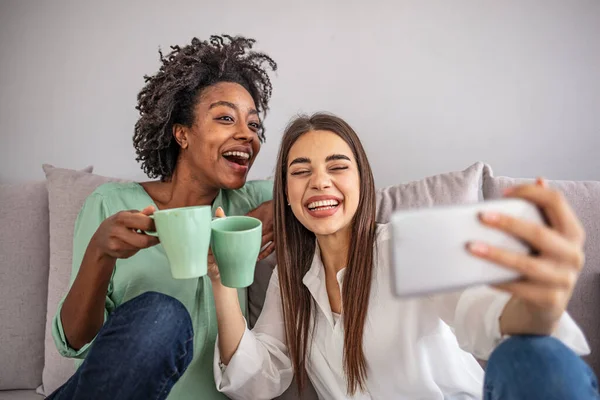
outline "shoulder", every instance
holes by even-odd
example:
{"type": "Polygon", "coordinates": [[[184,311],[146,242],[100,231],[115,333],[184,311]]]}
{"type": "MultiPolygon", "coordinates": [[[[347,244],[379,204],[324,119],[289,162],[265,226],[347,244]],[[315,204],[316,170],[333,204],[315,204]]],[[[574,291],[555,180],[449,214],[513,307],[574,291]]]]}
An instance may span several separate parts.
{"type": "Polygon", "coordinates": [[[104,198],[121,197],[130,195],[132,193],[138,193],[141,187],[138,183],[132,182],[108,182],[99,186],[94,190],[90,196],[99,196],[104,198]]]}
{"type": "Polygon", "coordinates": [[[221,192],[223,205],[225,209],[226,213],[234,215],[243,215],[256,208],[263,203],[272,199],[273,189],[273,181],[267,180],[258,180],[256,181],[249,181],[241,188],[233,190],[224,190],[221,192]]]}
{"type": "Polygon", "coordinates": [[[254,180],[252,181],[248,181],[243,188],[246,190],[247,195],[257,202],[257,206],[258,205],[266,201],[272,200],[273,196],[273,188],[274,182],[271,180],[254,180]]]}
{"type": "Polygon", "coordinates": [[[100,207],[100,205],[107,215],[128,209],[139,209],[151,204],[151,200],[140,185],[134,182],[108,182],[97,187],[86,199],[83,208],[93,206],[100,207]]]}

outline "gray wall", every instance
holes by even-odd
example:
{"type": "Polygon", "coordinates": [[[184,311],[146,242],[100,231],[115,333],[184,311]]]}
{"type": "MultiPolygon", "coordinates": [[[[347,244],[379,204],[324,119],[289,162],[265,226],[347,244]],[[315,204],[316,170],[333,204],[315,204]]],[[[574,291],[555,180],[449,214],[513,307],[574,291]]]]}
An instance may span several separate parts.
{"type": "Polygon", "coordinates": [[[266,121],[268,140],[252,172],[252,177],[270,176],[282,130],[291,116],[300,111],[330,110],[346,118],[359,132],[368,150],[379,186],[464,167],[479,159],[491,164],[497,174],[528,177],[541,174],[551,178],[600,180],[600,0],[416,1],[368,0],[356,1],[230,1],[84,1],[0,0],[0,183],[43,178],[40,165],[45,162],[76,169],[93,163],[98,174],[143,179],[130,142],[136,117],[135,96],[143,84],[142,76],[158,69],[158,47],[187,43],[193,35],[204,39],[212,33],[244,34],[258,38],[258,48],[271,54],[279,64],[271,112],[266,121]]]}

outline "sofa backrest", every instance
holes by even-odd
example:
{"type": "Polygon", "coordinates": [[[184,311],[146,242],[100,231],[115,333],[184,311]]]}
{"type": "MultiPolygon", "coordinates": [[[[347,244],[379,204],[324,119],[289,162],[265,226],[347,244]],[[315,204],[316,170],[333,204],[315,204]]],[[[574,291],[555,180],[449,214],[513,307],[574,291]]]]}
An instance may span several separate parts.
{"type": "Polygon", "coordinates": [[[0,185],[0,381],[0,390],[19,389],[34,389],[41,384],[41,378],[44,361],[44,330],[46,311],[47,282],[49,261],[48,228],[48,195],[45,181],[23,184],[0,185]]]}
{"type": "MultiPolygon", "coordinates": [[[[72,361],[59,357],[48,330],[44,336],[44,328],[48,318],[52,318],[59,300],[67,290],[70,276],[73,223],[86,196],[99,185],[112,179],[91,174],[87,171],[64,170],[45,166],[48,182],[17,185],[0,185],[0,213],[2,220],[0,231],[0,342],[2,361],[0,365],[0,389],[33,389],[41,383],[43,369],[46,395],[63,382],[74,372],[72,361]],[[48,189],[52,199],[49,205],[48,189]]],[[[444,173],[416,181],[380,189],[377,193],[377,222],[382,223],[388,222],[392,212],[401,209],[473,202],[499,197],[504,188],[526,180],[494,176],[490,167],[481,163],[477,163],[462,171],[444,173]]],[[[587,262],[568,310],[585,331],[593,352],[586,360],[600,376],[600,359],[594,350],[600,346],[600,316],[596,311],[600,306],[600,250],[595,244],[600,243],[600,182],[582,182],[550,181],[551,185],[561,189],[582,220],[587,232],[586,254],[587,262]]],[[[275,257],[271,256],[257,265],[254,285],[249,288],[249,325],[253,326],[262,308],[267,285],[275,263],[275,257]]],[[[317,399],[311,387],[299,398],[293,386],[279,399],[317,399]]]]}

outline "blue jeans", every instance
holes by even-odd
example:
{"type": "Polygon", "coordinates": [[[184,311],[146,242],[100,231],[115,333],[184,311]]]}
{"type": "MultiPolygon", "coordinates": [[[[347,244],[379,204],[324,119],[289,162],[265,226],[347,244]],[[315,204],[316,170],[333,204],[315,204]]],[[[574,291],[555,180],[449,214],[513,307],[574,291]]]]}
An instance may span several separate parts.
{"type": "Polygon", "coordinates": [[[507,400],[520,399],[535,400],[539,399],[548,400],[595,400],[600,399],[596,377],[584,361],[561,342],[553,337],[543,336],[517,336],[509,339],[500,344],[493,352],[486,367],[484,390],[484,400],[507,400]]]}
{"type": "MultiPolygon", "coordinates": [[[[123,304],[114,311],[99,332],[83,363],[73,376],[61,387],[47,398],[51,400],[92,399],[113,400],[136,399],[144,400],[165,399],[173,386],[186,369],[193,357],[193,330],[190,317],[184,306],[177,300],[169,296],[153,292],[147,292],[123,304]]],[[[559,341],[551,337],[517,336],[504,341],[491,355],[486,368],[484,395],[485,400],[511,400],[515,399],[538,400],[599,400],[597,381],[591,370],[578,356],[559,341]]]]}
{"type": "Polygon", "coordinates": [[[191,319],[185,307],[177,300],[169,296],[154,292],[147,292],[117,307],[100,330],[83,363],[69,380],[47,398],[52,400],[107,399],[115,400],[136,399],[144,400],[165,399],[176,382],[183,374],[193,357],[193,329],[191,319]]]}

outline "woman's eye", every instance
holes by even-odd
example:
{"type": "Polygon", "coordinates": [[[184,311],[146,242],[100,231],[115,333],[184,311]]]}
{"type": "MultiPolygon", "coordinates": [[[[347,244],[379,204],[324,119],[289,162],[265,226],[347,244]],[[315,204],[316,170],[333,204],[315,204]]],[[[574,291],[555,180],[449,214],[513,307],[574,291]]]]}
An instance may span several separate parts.
{"type": "Polygon", "coordinates": [[[249,125],[252,130],[256,132],[260,130],[262,127],[263,126],[259,123],[250,123],[249,125]]]}
{"type": "Polygon", "coordinates": [[[291,172],[291,175],[294,176],[305,175],[309,173],[309,171],[307,170],[298,170],[300,171],[295,171],[291,172]]]}
{"type": "Polygon", "coordinates": [[[331,170],[336,171],[346,170],[349,168],[346,166],[335,166],[331,168],[331,170]]]}
{"type": "Polygon", "coordinates": [[[233,118],[230,116],[221,116],[223,117],[218,117],[217,120],[218,120],[229,122],[234,122],[233,118]]]}

